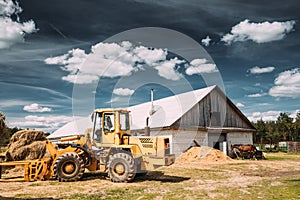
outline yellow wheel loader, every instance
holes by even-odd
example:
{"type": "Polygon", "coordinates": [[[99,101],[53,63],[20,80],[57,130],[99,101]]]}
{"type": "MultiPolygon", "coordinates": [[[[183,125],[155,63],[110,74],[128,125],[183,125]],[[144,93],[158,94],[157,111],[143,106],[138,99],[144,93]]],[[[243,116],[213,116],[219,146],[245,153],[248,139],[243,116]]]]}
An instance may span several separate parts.
{"type": "MultiPolygon", "coordinates": [[[[0,163],[0,181],[11,181],[11,179],[1,178],[1,166],[9,166],[24,165],[24,181],[46,180],[52,178],[58,179],[60,181],[77,181],[81,179],[86,169],[90,171],[98,171],[106,173],[111,181],[116,182],[128,182],[132,181],[137,173],[144,173],[150,170],[153,170],[161,166],[167,166],[173,164],[175,160],[175,155],[170,154],[170,138],[161,136],[131,136],[129,118],[129,111],[120,109],[96,109],[92,114],[93,127],[90,131],[88,128],[84,136],[75,136],[63,138],[58,142],[56,147],[47,139],[46,146],[50,154],[50,158],[43,158],[38,160],[9,162],[0,163]]],[[[21,179],[15,179],[17,182],[21,179]]]]}

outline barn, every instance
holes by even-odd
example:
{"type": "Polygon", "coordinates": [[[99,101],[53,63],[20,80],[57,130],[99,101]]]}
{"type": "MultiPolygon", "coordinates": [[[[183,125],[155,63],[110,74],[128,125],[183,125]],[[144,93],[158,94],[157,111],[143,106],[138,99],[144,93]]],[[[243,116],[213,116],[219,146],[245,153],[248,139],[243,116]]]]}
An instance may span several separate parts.
{"type": "MultiPolygon", "coordinates": [[[[169,136],[172,141],[171,151],[177,156],[194,144],[195,140],[200,146],[209,146],[221,150],[226,154],[231,144],[253,144],[253,134],[256,130],[251,123],[235,105],[230,100],[218,86],[212,86],[192,91],[149,102],[126,108],[131,111],[131,129],[133,135],[144,135],[147,120],[151,136],[162,135],[169,136]]],[[[82,135],[88,127],[93,127],[90,121],[90,117],[77,120],[69,123],[57,130],[47,138],[52,139],[73,135],[82,135]]]]}
{"type": "Polygon", "coordinates": [[[212,86],[185,93],[133,106],[128,108],[131,112],[132,118],[132,133],[137,135],[144,134],[145,128],[147,121],[150,129],[150,135],[168,135],[172,140],[172,152],[179,155],[189,147],[193,145],[195,140],[200,145],[213,147],[221,150],[226,153],[231,144],[253,144],[253,134],[256,130],[255,128],[247,118],[231,101],[218,86],[212,86]]]}

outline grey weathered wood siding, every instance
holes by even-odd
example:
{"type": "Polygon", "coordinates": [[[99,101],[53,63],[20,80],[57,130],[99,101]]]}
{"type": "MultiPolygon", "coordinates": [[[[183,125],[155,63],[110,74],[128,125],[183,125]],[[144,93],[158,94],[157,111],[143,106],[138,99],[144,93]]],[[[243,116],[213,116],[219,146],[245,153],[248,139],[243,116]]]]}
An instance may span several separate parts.
{"type": "Polygon", "coordinates": [[[231,127],[238,128],[253,129],[252,125],[248,120],[238,109],[223,93],[216,89],[215,89],[199,102],[190,110],[186,113],[178,120],[171,127],[183,128],[194,127],[204,127],[202,128],[211,127],[231,127]]]}

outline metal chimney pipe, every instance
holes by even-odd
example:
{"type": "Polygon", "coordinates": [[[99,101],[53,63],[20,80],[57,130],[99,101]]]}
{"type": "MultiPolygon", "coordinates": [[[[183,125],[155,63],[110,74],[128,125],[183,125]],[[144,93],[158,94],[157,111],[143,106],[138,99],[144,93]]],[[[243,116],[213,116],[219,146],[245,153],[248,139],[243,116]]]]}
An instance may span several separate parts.
{"type": "Polygon", "coordinates": [[[152,109],[153,109],[154,105],[153,107],[154,95],[154,91],[155,90],[151,89],[151,97],[152,109]]]}
{"type": "Polygon", "coordinates": [[[154,91],[155,90],[151,89],[151,109],[149,114],[152,115],[154,114],[154,102],[153,104],[154,98],[154,91]]]}

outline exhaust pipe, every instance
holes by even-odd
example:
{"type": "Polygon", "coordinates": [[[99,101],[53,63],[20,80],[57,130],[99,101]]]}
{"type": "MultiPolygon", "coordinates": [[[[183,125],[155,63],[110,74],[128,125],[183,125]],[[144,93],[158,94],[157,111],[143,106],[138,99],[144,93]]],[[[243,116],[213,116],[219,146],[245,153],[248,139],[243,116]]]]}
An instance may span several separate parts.
{"type": "Polygon", "coordinates": [[[146,120],[146,127],[144,129],[144,135],[146,136],[150,136],[150,132],[149,121],[149,117],[147,117],[146,120]]]}

